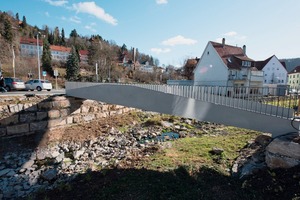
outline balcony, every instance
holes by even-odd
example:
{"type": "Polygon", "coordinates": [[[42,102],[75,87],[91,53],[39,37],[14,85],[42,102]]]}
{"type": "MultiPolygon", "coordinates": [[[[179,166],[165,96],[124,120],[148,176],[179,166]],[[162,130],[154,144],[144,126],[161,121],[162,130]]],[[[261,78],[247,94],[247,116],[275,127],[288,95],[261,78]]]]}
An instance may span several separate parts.
{"type": "Polygon", "coordinates": [[[227,79],[232,80],[247,80],[247,75],[237,74],[239,75],[229,75],[229,78],[227,79]]]}

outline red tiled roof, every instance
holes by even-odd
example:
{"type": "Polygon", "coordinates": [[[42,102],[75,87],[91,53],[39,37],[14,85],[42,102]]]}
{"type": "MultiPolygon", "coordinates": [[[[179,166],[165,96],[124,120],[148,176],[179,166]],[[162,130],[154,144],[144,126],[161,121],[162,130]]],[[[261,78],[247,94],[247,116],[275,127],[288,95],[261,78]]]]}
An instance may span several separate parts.
{"type": "Polygon", "coordinates": [[[80,49],[79,54],[85,56],[83,55],[88,55],[88,50],[81,50],[80,49]]]}
{"type": "MultiPolygon", "coordinates": [[[[20,44],[35,45],[37,44],[37,39],[33,38],[20,38],[20,44]]],[[[43,46],[43,41],[41,40],[39,40],[39,46],[43,46]]]]}
{"type": "Polygon", "coordinates": [[[70,52],[71,50],[71,48],[62,46],[50,45],[50,47],[51,51],[55,51],[66,52],[70,52]]]}
{"type": "Polygon", "coordinates": [[[244,55],[244,50],[240,47],[233,46],[219,43],[210,41],[214,48],[217,52],[222,60],[223,60],[224,64],[230,68],[240,69],[240,67],[235,65],[229,65],[229,63],[228,59],[233,56],[241,60],[248,61],[255,61],[251,59],[245,54],[244,55]]]}

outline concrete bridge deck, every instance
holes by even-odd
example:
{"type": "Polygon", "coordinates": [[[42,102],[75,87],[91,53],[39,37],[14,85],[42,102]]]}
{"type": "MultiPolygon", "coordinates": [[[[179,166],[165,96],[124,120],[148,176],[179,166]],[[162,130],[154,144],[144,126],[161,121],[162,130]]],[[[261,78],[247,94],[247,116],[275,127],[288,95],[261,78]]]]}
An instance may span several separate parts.
{"type": "Polygon", "coordinates": [[[275,137],[297,131],[294,127],[299,128],[299,121],[294,120],[294,110],[291,108],[286,108],[275,105],[266,104],[258,100],[258,95],[247,95],[243,93],[247,98],[230,96],[226,96],[222,88],[210,87],[182,86],[158,85],[131,84],[98,83],[84,82],[66,82],[66,95],[80,98],[89,99],[105,102],[110,104],[114,104],[167,114],[217,123],[271,133],[275,137]]]}

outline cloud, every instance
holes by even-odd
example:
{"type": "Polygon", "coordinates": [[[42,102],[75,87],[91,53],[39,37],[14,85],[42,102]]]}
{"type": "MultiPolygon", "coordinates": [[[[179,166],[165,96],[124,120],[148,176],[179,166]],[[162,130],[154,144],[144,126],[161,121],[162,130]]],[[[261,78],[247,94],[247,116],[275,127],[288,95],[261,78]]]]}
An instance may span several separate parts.
{"type": "Polygon", "coordinates": [[[168,2],[168,0],[156,0],[156,3],[159,4],[167,4],[168,2]]]}
{"type": "Polygon", "coordinates": [[[81,23],[81,19],[79,17],[75,16],[69,18],[70,21],[78,24],[81,23]]]}
{"type": "Polygon", "coordinates": [[[170,38],[162,42],[162,44],[168,46],[183,45],[193,45],[197,43],[197,41],[192,39],[186,38],[182,37],[184,36],[179,35],[177,36],[176,36],[172,38],[170,38]]]}
{"type": "Polygon", "coordinates": [[[234,31],[230,31],[230,32],[223,34],[226,36],[236,36],[237,34],[238,33],[234,31]]]}
{"type": "Polygon", "coordinates": [[[108,23],[113,25],[117,25],[118,24],[116,19],[110,15],[106,13],[104,9],[98,6],[97,6],[95,2],[79,2],[81,3],[73,4],[72,7],[77,13],[86,13],[95,16],[95,17],[104,21],[108,23]]]}
{"type": "Polygon", "coordinates": [[[91,23],[90,24],[85,26],[84,28],[92,32],[97,32],[97,30],[93,27],[97,26],[97,24],[93,22],[91,23]]]}
{"type": "Polygon", "coordinates": [[[171,49],[167,48],[164,49],[160,48],[151,48],[150,51],[158,54],[165,53],[167,53],[171,51],[171,49]]]}
{"type": "Polygon", "coordinates": [[[43,0],[53,6],[63,6],[69,2],[65,0],[43,0]]]}
{"type": "MultiPolygon", "coordinates": [[[[221,35],[225,36],[225,42],[226,44],[237,45],[240,43],[244,42],[247,38],[247,36],[243,35],[240,34],[235,31],[232,31],[228,32],[221,35]]],[[[216,42],[222,43],[222,39],[221,37],[216,39],[216,42]]]]}
{"type": "Polygon", "coordinates": [[[45,12],[45,14],[44,12],[45,16],[50,17],[50,16],[49,12],[45,12]]]}

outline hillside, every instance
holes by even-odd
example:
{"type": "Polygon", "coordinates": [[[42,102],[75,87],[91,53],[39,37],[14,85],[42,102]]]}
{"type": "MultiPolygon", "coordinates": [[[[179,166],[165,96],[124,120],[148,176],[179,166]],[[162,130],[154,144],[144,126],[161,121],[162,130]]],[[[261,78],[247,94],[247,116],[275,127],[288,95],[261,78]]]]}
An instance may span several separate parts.
{"type": "MultiPolygon", "coordinates": [[[[124,44],[120,46],[113,41],[107,41],[98,34],[89,36],[81,36],[75,29],[70,32],[72,33],[65,33],[63,28],[55,27],[51,28],[46,25],[42,28],[30,25],[30,22],[27,22],[25,15],[21,21],[18,15],[14,16],[12,13],[0,12],[0,64],[2,72],[5,76],[12,76],[14,72],[13,69],[13,54],[15,54],[15,70],[16,76],[23,79],[27,80],[27,74],[30,73],[37,77],[38,72],[37,63],[37,56],[35,55],[28,56],[20,55],[20,38],[27,38],[36,39],[37,34],[40,34],[39,38],[45,42],[47,41],[49,45],[66,47],[71,48],[73,45],[78,53],[80,50],[88,51],[88,62],[80,62],[81,77],[88,80],[95,79],[95,68],[96,62],[99,66],[98,72],[100,81],[104,81],[109,78],[113,81],[117,81],[121,79],[131,79],[132,81],[149,82],[153,82],[157,81],[155,77],[159,77],[158,71],[152,74],[145,75],[145,73],[137,72],[130,67],[134,62],[139,63],[148,63],[157,68],[159,63],[159,61],[151,56],[138,51],[138,48],[129,48],[124,44]]],[[[52,58],[51,63],[52,69],[59,69],[61,76],[58,78],[64,79],[66,63],[52,58]]],[[[43,58],[41,54],[41,66],[43,66],[43,58]]],[[[46,77],[50,79],[54,77],[46,77]]],[[[166,79],[164,76],[162,79],[166,79]]]]}

